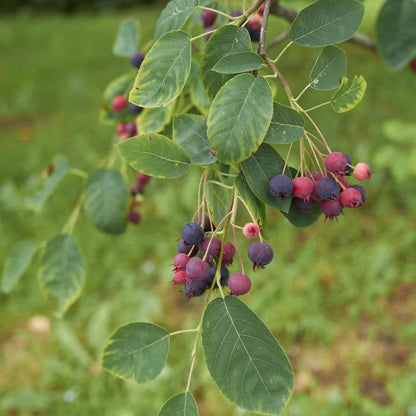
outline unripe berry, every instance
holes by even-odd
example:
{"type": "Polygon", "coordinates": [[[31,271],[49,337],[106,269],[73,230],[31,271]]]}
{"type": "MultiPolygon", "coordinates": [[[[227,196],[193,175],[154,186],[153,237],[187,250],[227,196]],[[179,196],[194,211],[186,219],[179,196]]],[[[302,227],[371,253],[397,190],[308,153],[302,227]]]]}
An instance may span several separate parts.
{"type": "Polygon", "coordinates": [[[207,261],[212,261],[214,257],[218,257],[220,253],[221,247],[221,242],[218,238],[205,237],[201,242],[199,245],[199,249],[203,256],[207,255],[206,256],[207,261]]]}
{"type": "Polygon", "coordinates": [[[126,123],[120,123],[118,124],[117,125],[117,134],[120,135],[124,133],[126,133],[127,129],[126,131],[126,123]]]}
{"type": "Polygon", "coordinates": [[[112,103],[112,108],[114,112],[117,112],[127,107],[127,101],[125,97],[121,95],[118,95],[114,97],[112,103]]]}
{"type": "Polygon", "coordinates": [[[256,14],[251,17],[246,26],[249,31],[252,30],[259,30],[261,27],[261,16],[258,14],[256,14]]]}
{"type": "Polygon", "coordinates": [[[277,175],[273,177],[270,181],[269,186],[270,193],[279,200],[283,200],[292,194],[293,186],[291,178],[286,175],[280,174],[282,175],[277,175]]]}
{"type": "Polygon", "coordinates": [[[140,222],[141,217],[139,212],[132,210],[128,212],[127,217],[128,221],[133,224],[136,225],[140,222]]]}
{"type": "Polygon", "coordinates": [[[249,277],[243,273],[237,272],[238,273],[234,273],[229,277],[228,281],[228,285],[231,291],[230,295],[235,296],[241,295],[245,294],[249,292],[251,288],[251,281],[249,277]]]}
{"type": "Polygon", "coordinates": [[[144,57],[143,53],[139,52],[135,52],[137,53],[133,53],[130,57],[130,64],[135,68],[139,69],[144,59],[144,57]]]}
{"type": "Polygon", "coordinates": [[[314,185],[314,189],[312,193],[311,194],[311,199],[315,201],[320,201],[321,199],[317,193],[317,185],[320,179],[324,177],[324,176],[322,172],[312,173],[314,185]]]}
{"type": "Polygon", "coordinates": [[[252,261],[253,265],[253,272],[257,268],[264,268],[264,266],[268,264],[272,261],[273,257],[273,251],[271,247],[267,244],[263,242],[256,242],[251,244],[248,250],[248,258],[252,261]]]}
{"type": "Polygon", "coordinates": [[[365,163],[364,162],[360,162],[355,166],[354,173],[354,177],[359,180],[369,179],[371,177],[372,173],[370,170],[369,166],[365,163]]]}
{"type": "Polygon", "coordinates": [[[179,270],[174,272],[173,281],[173,285],[182,285],[186,284],[187,278],[186,272],[183,270],[179,270]]]}
{"type": "Polygon", "coordinates": [[[338,196],[340,192],[340,187],[338,183],[331,177],[329,176],[325,176],[318,181],[316,187],[317,194],[321,199],[326,200],[336,199],[338,196]]]}
{"type": "Polygon", "coordinates": [[[361,185],[356,184],[351,186],[351,188],[357,189],[361,194],[361,201],[362,199],[361,205],[364,205],[366,202],[366,194],[365,190],[361,185]]]}
{"type": "Polygon", "coordinates": [[[212,27],[214,24],[217,17],[217,15],[215,12],[208,10],[204,10],[201,14],[201,19],[205,28],[212,27]]]}
{"type": "Polygon", "coordinates": [[[131,137],[129,135],[127,132],[123,132],[125,133],[120,134],[120,141],[126,140],[131,137]]]}
{"type": "Polygon", "coordinates": [[[225,265],[228,266],[232,265],[234,256],[235,254],[235,248],[232,243],[228,242],[227,241],[224,245],[223,252],[223,256],[222,260],[225,265]]]}
{"type": "Polygon", "coordinates": [[[362,199],[360,191],[352,187],[348,188],[347,188],[340,193],[340,201],[343,207],[350,208],[356,208],[362,204],[362,199]]]}
{"type": "Polygon", "coordinates": [[[343,208],[338,198],[334,200],[323,200],[320,202],[320,206],[321,210],[325,215],[326,216],[325,220],[328,219],[332,221],[333,220],[337,218],[342,212],[342,208],[343,208]]]}
{"type": "Polygon", "coordinates": [[[186,266],[190,259],[188,255],[184,253],[178,253],[174,258],[173,262],[174,270],[175,271],[181,270],[185,270],[186,266]]]}
{"type": "Polygon", "coordinates": [[[197,245],[201,242],[204,237],[204,232],[200,225],[196,224],[198,223],[192,222],[194,223],[189,223],[184,226],[182,233],[182,235],[186,244],[191,245],[197,245]]]}
{"type": "Polygon", "coordinates": [[[340,175],[336,175],[336,181],[342,185],[341,188],[344,189],[350,187],[350,185],[348,181],[345,177],[345,176],[340,175]]]}
{"type": "Polygon", "coordinates": [[[260,231],[259,225],[256,223],[246,223],[243,228],[243,233],[245,237],[250,238],[255,238],[259,235],[260,231]]]}
{"type": "Polygon", "coordinates": [[[314,190],[315,185],[313,181],[309,177],[301,176],[302,177],[297,177],[292,180],[293,187],[293,191],[292,192],[294,197],[299,198],[306,202],[309,200],[311,195],[314,190]]]}
{"type": "Polygon", "coordinates": [[[209,273],[209,264],[198,257],[193,257],[187,262],[186,267],[186,273],[188,277],[192,280],[203,280],[207,278],[209,273]]]}
{"type": "Polygon", "coordinates": [[[332,152],[327,155],[324,161],[325,168],[329,171],[334,173],[341,174],[345,174],[345,170],[347,165],[347,158],[345,154],[341,152],[335,151],[337,152],[332,152]]]}

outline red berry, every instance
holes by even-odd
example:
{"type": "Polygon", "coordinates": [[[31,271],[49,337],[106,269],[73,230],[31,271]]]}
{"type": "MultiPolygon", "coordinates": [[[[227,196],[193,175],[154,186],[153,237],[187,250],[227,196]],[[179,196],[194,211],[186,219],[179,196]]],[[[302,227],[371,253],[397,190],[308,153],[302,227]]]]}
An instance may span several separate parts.
{"type": "Polygon", "coordinates": [[[187,275],[185,271],[183,270],[179,270],[174,272],[173,280],[173,284],[176,285],[183,285],[185,284],[187,279],[187,275]]]}
{"type": "Polygon", "coordinates": [[[362,196],[360,191],[352,187],[346,189],[340,193],[340,201],[342,205],[343,206],[347,208],[356,208],[361,205],[362,205],[362,196]]]}
{"type": "Polygon", "coordinates": [[[371,176],[373,172],[371,172],[369,167],[366,163],[362,162],[360,162],[355,166],[354,173],[354,177],[359,180],[369,179],[371,176]]]}
{"type": "Polygon", "coordinates": [[[314,182],[308,177],[301,176],[301,177],[294,178],[292,181],[293,186],[293,190],[292,193],[294,197],[299,198],[305,201],[306,202],[309,200],[311,195],[314,190],[315,186],[314,182]]]}
{"type": "Polygon", "coordinates": [[[265,4],[263,3],[260,7],[258,11],[258,14],[261,16],[263,16],[265,4]]]}
{"type": "Polygon", "coordinates": [[[235,296],[242,295],[248,293],[251,287],[251,282],[250,278],[246,275],[242,273],[238,272],[239,273],[234,273],[228,277],[228,285],[231,291],[231,295],[235,296]]]}
{"type": "Polygon", "coordinates": [[[326,157],[324,161],[325,168],[329,171],[338,174],[342,175],[345,174],[348,161],[346,156],[344,153],[340,152],[330,152],[326,157]]]}
{"type": "Polygon", "coordinates": [[[119,136],[123,134],[124,133],[126,133],[126,123],[119,123],[117,126],[117,133],[119,136]]]}
{"type": "Polygon", "coordinates": [[[130,223],[137,225],[140,221],[140,219],[141,217],[139,212],[132,210],[133,211],[129,211],[127,215],[127,218],[130,223]]]}
{"type": "Polygon", "coordinates": [[[255,30],[259,30],[261,27],[261,16],[258,14],[256,14],[252,16],[252,17],[248,22],[246,26],[248,29],[255,30]]]}
{"type": "Polygon", "coordinates": [[[201,14],[201,19],[203,23],[203,26],[206,28],[213,26],[214,23],[217,17],[217,15],[215,12],[208,10],[204,10],[201,14]]]}
{"type": "Polygon", "coordinates": [[[117,112],[123,109],[127,106],[128,103],[124,96],[120,95],[118,95],[114,97],[112,103],[114,112],[117,112]]]}
{"type": "Polygon", "coordinates": [[[259,225],[256,223],[246,223],[243,228],[243,233],[245,237],[250,238],[255,238],[259,235],[260,231],[259,225]]]}
{"type": "Polygon", "coordinates": [[[147,185],[151,177],[150,176],[140,172],[138,172],[137,174],[136,172],[136,177],[137,183],[143,186],[147,185]]]}
{"type": "Polygon", "coordinates": [[[414,58],[409,64],[410,67],[413,71],[414,72],[416,73],[416,58],[414,58]]]}

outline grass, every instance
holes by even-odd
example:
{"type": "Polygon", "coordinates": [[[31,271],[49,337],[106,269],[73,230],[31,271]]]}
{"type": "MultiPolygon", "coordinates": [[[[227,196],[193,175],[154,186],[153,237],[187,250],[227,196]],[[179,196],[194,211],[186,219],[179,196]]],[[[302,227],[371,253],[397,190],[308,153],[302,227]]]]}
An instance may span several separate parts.
{"type": "MultiPolygon", "coordinates": [[[[363,73],[369,85],[365,100],[351,113],[332,116],[328,108],[313,113],[332,147],[348,152],[353,160],[367,160],[376,172],[367,186],[368,204],[356,212],[349,212],[336,223],[318,222],[307,229],[294,229],[281,215],[270,213],[269,240],[277,254],[273,263],[253,276],[253,291],[243,299],[271,328],[291,358],[296,374],[296,391],[287,410],[287,415],[416,415],[416,388],[414,342],[416,331],[414,303],[416,299],[414,251],[415,238],[414,171],[402,163],[408,182],[397,179],[388,165],[376,166],[372,160],[383,151],[400,152],[406,162],[407,146],[387,142],[382,125],[387,120],[414,121],[414,74],[406,70],[395,73],[386,68],[377,56],[346,44],[350,75],[363,73]]],[[[155,414],[163,402],[173,394],[183,391],[189,366],[192,334],[174,338],[167,366],[158,379],[142,386],[126,383],[99,369],[99,357],[107,336],[117,327],[131,321],[154,321],[172,331],[195,326],[202,310],[198,298],[188,302],[170,284],[170,263],[175,251],[176,239],[184,223],[190,219],[196,203],[197,175],[193,174],[174,182],[151,180],[142,209],[142,223],[116,238],[99,233],[82,215],[74,233],[86,258],[87,278],[82,296],[62,321],[54,318],[54,303],[41,295],[36,278],[37,263],[31,266],[13,293],[1,296],[0,410],[9,415],[148,415],[155,414]]],[[[60,232],[83,185],[76,176],[65,179],[39,216],[25,210],[25,202],[40,182],[40,173],[56,153],[66,154],[72,166],[91,172],[113,145],[113,128],[98,124],[98,111],[104,86],[117,75],[128,70],[126,59],[112,57],[111,48],[118,25],[125,14],[101,14],[93,16],[12,16],[0,18],[0,66],[3,70],[0,86],[0,125],[2,136],[0,202],[0,254],[4,260],[14,243],[29,236],[45,241],[60,232]]],[[[202,361],[198,360],[192,387],[202,416],[238,414],[236,408],[217,391],[202,361]]],[[[301,91],[318,51],[294,47],[281,68],[295,91],[301,91]]],[[[142,39],[150,39],[158,10],[140,9],[132,13],[142,21],[142,39]]],[[[306,105],[317,103],[317,94],[305,94],[306,105]]],[[[274,20],[274,29],[277,33],[281,24],[274,20]]]]}

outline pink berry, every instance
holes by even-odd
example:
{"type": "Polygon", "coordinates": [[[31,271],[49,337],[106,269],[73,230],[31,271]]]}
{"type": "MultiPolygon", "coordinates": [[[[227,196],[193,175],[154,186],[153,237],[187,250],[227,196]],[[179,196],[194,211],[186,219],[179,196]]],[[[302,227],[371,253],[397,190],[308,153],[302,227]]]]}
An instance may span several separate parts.
{"type": "Polygon", "coordinates": [[[207,278],[209,273],[209,264],[198,257],[193,257],[187,262],[186,267],[186,273],[190,280],[203,280],[207,278]]]}
{"type": "Polygon", "coordinates": [[[340,201],[342,205],[343,206],[347,208],[356,208],[361,205],[362,205],[362,196],[360,191],[354,188],[350,187],[341,192],[340,197],[340,201]]]}
{"type": "Polygon", "coordinates": [[[255,238],[259,235],[260,229],[258,224],[256,223],[246,223],[243,228],[243,233],[245,237],[250,238],[255,238]]]}
{"type": "Polygon", "coordinates": [[[320,207],[321,211],[325,214],[326,218],[325,219],[333,220],[338,218],[336,217],[342,213],[342,208],[343,208],[339,199],[334,199],[336,200],[322,200],[320,203],[320,207]]]}
{"type": "Polygon", "coordinates": [[[261,16],[258,14],[256,14],[252,16],[247,25],[248,26],[253,30],[257,30],[261,28],[261,16]]]}
{"type": "Polygon", "coordinates": [[[127,132],[123,132],[125,133],[120,134],[120,141],[126,140],[131,137],[129,135],[127,132]]]}
{"type": "Polygon", "coordinates": [[[293,188],[293,189],[292,193],[294,197],[299,198],[305,201],[306,202],[309,200],[311,195],[314,190],[315,186],[314,182],[308,177],[300,176],[302,177],[297,177],[292,180],[293,188]]]}
{"type": "Polygon", "coordinates": [[[119,136],[123,134],[124,133],[126,133],[126,123],[119,123],[117,126],[117,133],[119,136]]]}
{"type": "Polygon", "coordinates": [[[151,177],[150,176],[140,172],[138,172],[137,174],[136,172],[136,177],[137,183],[143,186],[147,185],[151,177]]]}
{"type": "Polygon", "coordinates": [[[251,281],[249,277],[242,273],[238,272],[231,275],[230,274],[228,281],[228,285],[231,291],[230,295],[235,296],[242,295],[248,293],[251,287],[251,281]]]}
{"type": "Polygon", "coordinates": [[[174,271],[185,270],[186,266],[190,259],[188,255],[184,253],[178,253],[174,258],[173,262],[174,270],[174,271]]]}
{"type": "Polygon", "coordinates": [[[360,162],[355,166],[354,173],[354,177],[359,180],[369,179],[371,176],[373,172],[371,172],[369,167],[366,163],[362,162],[360,162]]]}
{"type": "Polygon", "coordinates": [[[127,108],[126,107],[128,103],[124,96],[120,95],[118,95],[114,97],[112,103],[114,112],[117,112],[125,108],[127,108]]]}
{"type": "Polygon", "coordinates": [[[345,174],[348,161],[346,156],[344,153],[336,151],[337,152],[332,152],[327,155],[324,161],[325,168],[329,171],[337,174],[341,174],[341,175],[345,174]]]}
{"type": "Polygon", "coordinates": [[[173,284],[176,285],[183,285],[185,284],[187,279],[187,275],[185,271],[183,270],[179,270],[174,272],[173,280],[173,284]]]}
{"type": "Polygon", "coordinates": [[[201,19],[205,28],[212,27],[217,17],[217,15],[215,12],[208,10],[204,10],[201,14],[201,19]]]}

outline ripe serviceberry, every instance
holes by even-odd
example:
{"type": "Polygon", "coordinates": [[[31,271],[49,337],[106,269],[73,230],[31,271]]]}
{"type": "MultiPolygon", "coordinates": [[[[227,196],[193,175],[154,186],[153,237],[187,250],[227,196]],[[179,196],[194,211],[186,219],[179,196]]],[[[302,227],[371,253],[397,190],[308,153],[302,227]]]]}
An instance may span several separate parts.
{"type": "Polygon", "coordinates": [[[138,184],[142,185],[143,187],[149,183],[151,177],[148,175],[141,172],[137,172],[136,175],[136,179],[138,184]]]}
{"type": "Polygon", "coordinates": [[[357,189],[361,194],[361,201],[362,199],[361,205],[364,205],[366,202],[366,194],[365,190],[361,185],[356,184],[351,186],[351,188],[357,189]]]}
{"type": "Polygon", "coordinates": [[[294,197],[299,198],[306,202],[309,200],[311,195],[314,190],[315,185],[313,180],[308,177],[302,176],[301,177],[297,177],[292,180],[293,188],[293,189],[292,193],[294,197]]]}
{"type": "Polygon", "coordinates": [[[248,22],[246,26],[246,28],[248,31],[250,35],[251,40],[255,42],[258,42],[260,38],[261,24],[261,17],[259,14],[255,14],[248,22]]]}
{"type": "Polygon", "coordinates": [[[337,152],[332,152],[328,154],[325,158],[324,163],[326,169],[331,172],[338,174],[345,174],[345,170],[347,166],[347,158],[345,154],[341,152],[335,151],[337,152]]]}
{"type": "Polygon", "coordinates": [[[243,228],[243,233],[245,237],[250,238],[255,238],[259,235],[260,231],[259,225],[256,223],[246,223],[243,228]]]}
{"type": "Polygon", "coordinates": [[[201,14],[201,19],[203,23],[204,28],[212,27],[214,24],[217,17],[217,15],[215,12],[208,10],[204,10],[201,14]]]}
{"type": "Polygon", "coordinates": [[[120,111],[125,108],[126,108],[127,104],[127,101],[125,97],[121,95],[118,95],[114,97],[112,103],[112,108],[114,112],[116,112],[120,111]]]}
{"type": "Polygon", "coordinates": [[[283,200],[292,194],[293,186],[291,178],[283,174],[274,176],[270,181],[269,186],[270,193],[279,200],[283,200]]]}
{"type": "MultiPolygon", "coordinates": [[[[228,280],[229,276],[229,272],[225,265],[223,264],[222,263],[220,270],[220,285],[223,286],[227,285],[228,280]]],[[[218,265],[213,265],[215,266],[211,266],[209,270],[209,274],[207,278],[207,287],[209,288],[211,287],[215,277],[218,265]]]]}
{"type": "Polygon", "coordinates": [[[143,109],[143,107],[138,106],[132,103],[129,103],[128,105],[130,110],[132,114],[137,115],[141,113],[143,109]]]}
{"type": "Polygon", "coordinates": [[[231,291],[229,295],[236,296],[245,294],[249,292],[251,287],[251,281],[249,277],[242,273],[238,272],[231,275],[230,274],[228,281],[228,285],[231,291]]]}
{"type": "Polygon", "coordinates": [[[333,220],[337,218],[342,212],[343,208],[339,199],[334,199],[336,200],[322,200],[320,203],[320,207],[321,211],[325,214],[326,218],[325,219],[333,220]]]}
{"type": "Polygon", "coordinates": [[[199,247],[199,250],[204,257],[206,256],[207,261],[212,261],[214,257],[218,257],[220,253],[221,247],[221,242],[218,238],[205,237],[201,242],[198,247],[199,247]]]}
{"type": "Polygon", "coordinates": [[[348,188],[347,188],[340,193],[340,201],[343,207],[350,208],[356,208],[361,205],[362,205],[362,199],[361,192],[358,190],[352,187],[348,188]]]}
{"type": "Polygon", "coordinates": [[[197,245],[203,240],[204,236],[204,232],[201,226],[194,222],[185,225],[182,231],[182,235],[184,240],[186,244],[191,245],[197,245]]]}
{"type": "Polygon", "coordinates": [[[141,218],[140,213],[134,210],[132,210],[128,212],[127,217],[128,221],[133,224],[136,225],[139,223],[141,218]]]}
{"type": "Polygon", "coordinates": [[[184,253],[188,255],[189,257],[193,257],[198,254],[198,246],[196,245],[188,245],[185,243],[183,238],[180,238],[178,241],[177,249],[178,253],[184,253]]]}
{"type": "Polygon", "coordinates": [[[335,179],[330,176],[324,176],[317,182],[316,189],[317,194],[321,199],[326,200],[336,199],[338,196],[340,192],[340,188],[339,184],[335,181],[335,179]]]}
{"type": "Polygon", "coordinates": [[[216,230],[215,229],[215,225],[213,224],[212,223],[210,219],[206,214],[204,217],[202,222],[201,219],[201,215],[199,215],[196,222],[199,225],[203,228],[204,232],[208,232],[216,230]]]}
{"type": "Polygon", "coordinates": [[[260,7],[258,11],[258,13],[261,17],[262,15],[263,17],[264,9],[265,4],[263,3],[260,7]]]}
{"type": "Polygon", "coordinates": [[[369,179],[371,176],[373,172],[371,172],[369,167],[366,163],[362,162],[361,162],[357,164],[354,169],[354,177],[359,180],[369,179]]]}
{"type": "Polygon", "coordinates": [[[200,296],[205,292],[206,288],[206,282],[202,280],[187,280],[185,284],[185,294],[188,299],[192,297],[196,297],[200,296]]]}
{"type": "Polygon", "coordinates": [[[128,133],[129,137],[133,137],[133,136],[137,135],[137,126],[135,122],[128,122],[130,123],[126,123],[126,132],[128,133]]]}
{"type": "Polygon", "coordinates": [[[173,285],[182,285],[186,284],[187,278],[187,276],[186,271],[182,270],[179,270],[174,272],[173,281],[173,285]]]}
{"type": "Polygon", "coordinates": [[[174,270],[175,271],[181,270],[185,270],[186,266],[190,259],[188,255],[184,253],[178,253],[174,258],[173,262],[174,270]]]}
{"type": "Polygon", "coordinates": [[[186,267],[186,272],[189,279],[194,280],[203,280],[207,278],[209,273],[209,264],[198,257],[193,257],[187,262],[186,267]]]}
{"type": "Polygon", "coordinates": [[[229,242],[224,243],[223,254],[222,260],[225,265],[228,266],[232,265],[234,256],[235,254],[235,248],[233,244],[229,242]]]}
{"type": "Polygon", "coordinates": [[[130,60],[130,64],[135,68],[139,69],[144,59],[144,57],[143,53],[139,52],[136,52],[132,54],[129,59],[130,60]]]}
{"type": "Polygon", "coordinates": [[[353,169],[351,165],[352,165],[352,163],[351,159],[347,153],[342,152],[346,158],[347,160],[347,165],[346,165],[344,174],[348,176],[351,174],[353,169]]]}
{"type": "Polygon", "coordinates": [[[318,172],[312,174],[314,185],[314,189],[312,193],[311,194],[310,198],[315,201],[320,201],[321,199],[317,193],[317,185],[320,179],[324,177],[324,175],[322,172],[318,172]]]}
{"type": "Polygon", "coordinates": [[[268,264],[272,261],[273,257],[273,251],[271,247],[267,244],[263,242],[256,242],[251,244],[248,250],[248,258],[252,261],[253,265],[253,272],[258,268],[264,268],[264,266],[268,264]]]}
{"type": "Polygon", "coordinates": [[[316,203],[316,201],[312,199],[307,200],[309,201],[304,201],[303,199],[299,198],[293,198],[294,203],[299,207],[301,211],[306,212],[310,210],[316,203]]]}

